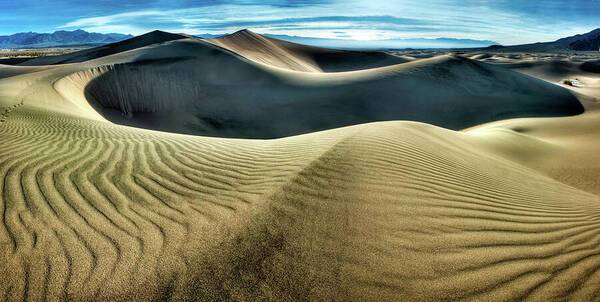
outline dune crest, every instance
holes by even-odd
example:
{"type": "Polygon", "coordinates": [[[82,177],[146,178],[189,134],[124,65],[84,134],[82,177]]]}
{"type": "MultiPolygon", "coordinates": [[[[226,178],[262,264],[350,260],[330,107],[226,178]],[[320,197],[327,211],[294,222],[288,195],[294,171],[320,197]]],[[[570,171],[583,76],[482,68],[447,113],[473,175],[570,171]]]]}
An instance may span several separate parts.
{"type": "Polygon", "coordinates": [[[58,56],[42,57],[26,61],[18,65],[27,66],[32,66],[49,65],[73,63],[78,63],[107,56],[134,49],[140,48],[146,46],[173,40],[188,38],[188,36],[175,34],[156,30],[130,39],[94,48],[79,51],[58,56]]]}
{"type": "Polygon", "coordinates": [[[234,52],[250,60],[285,69],[307,72],[337,72],[369,69],[404,63],[410,60],[382,52],[372,51],[359,51],[337,50],[303,45],[267,37],[255,33],[249,30],[242,30],[235,33],[218,38],[208,40],[209,42],[234,52]]]}

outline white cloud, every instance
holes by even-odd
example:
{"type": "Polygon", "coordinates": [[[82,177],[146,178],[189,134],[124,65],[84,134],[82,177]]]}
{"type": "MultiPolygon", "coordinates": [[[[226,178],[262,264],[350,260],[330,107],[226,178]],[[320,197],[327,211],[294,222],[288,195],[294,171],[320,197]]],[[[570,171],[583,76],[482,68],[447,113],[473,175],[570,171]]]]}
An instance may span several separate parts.
{"type": "Polygon", "coordinates": [[[97,17],[83,18],[79,19],[69,22],[62,26],[59,26],[59,28],[88,27],[95,26],[104,26],[113,25],[117,23],[125,23],[143,17],[150,17],[161,16],[161,11],[137,11],[135,12],[130,12],[97,17]]]}

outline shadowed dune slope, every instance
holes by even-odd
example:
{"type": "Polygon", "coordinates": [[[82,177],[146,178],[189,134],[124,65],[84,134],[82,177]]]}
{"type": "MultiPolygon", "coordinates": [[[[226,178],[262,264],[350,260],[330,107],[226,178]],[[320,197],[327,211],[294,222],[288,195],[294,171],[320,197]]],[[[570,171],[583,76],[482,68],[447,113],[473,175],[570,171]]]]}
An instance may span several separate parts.
{"type": "Polygon", "coordinates": [[[581,66],[581,69],[584,71],[594,73],[600,73],[600,59],[596,60],[584,62],[581,66]]]}
{"type": "Polygon", "coordinates": [[[328,49],[298,44],[263,36],[247,30],[243,30],[220,38],[208,40],[209,42],[232,51],[248,59],[277,67],[298,71],[313,72],[336,72],[358,70],[380,67],[408,62],[410,60],[382,52],[370,51],[352,51],[328,49]]]}
{"type": "Polygon", "coordinates": [[[497,63],[506,68],[512,69],[523,73],[553,82],[557,82],[567,78],[594,72],[594,61],[582,62],[577,62],[564,58],[548,59],[545,61],[538,61],[525,57],[526,58],[502,59],[497,63]]]}
{"type": "Polygon", "coordinates": [[[188,36],[158,31],[154,31],[152,32],[122,41],[94,48],[87,49],[79,51],[58,56],[41,57],[23,62],[18,65],[26,66],[49,65],[72,63],[82,62],[106,56],[146,46],[173,40],[188,38],[188,36]]]}
{"type": "MultiPolygon", "coordinates": [[[[560,53],[556,54],[538,53],[529,53],[501,54],[497,53],[488,58],[480,58],[480,60],[505,67],[518,72],[554,83],[570,90],[575,94],[580,96],[584,95],[588,98],[592,98],[591,102],[594,103],[594,99],[600,99],[600,93],[597,91],[600,86],[600,61],[597,53],[582,53],[578,54],[560,53]],[[579,83],[576,88],[564,83],[568,79],[577,79],[579,83]]],[[[469,56],[473,58],[480,57],[476,54],[469,56]]]]}
{"type": "Polygon", "coordinates": [[[212,136],[248,138],[274,138],[368,122],[403,119],[425,122],[451,129],[460,129],[486,122],[513,117],[536,116],[557,116],[578,114],[584,111],[578,100],[563,88],[499,67],[456,56],[443,56],[369,70],[339,73],[309,73],[288,71],[250,62],[234,54],[198,40],[180,40],[126,53],[134,60],[121,64],[105,64],[67,76],[60,89],[84,89],[85,97],[104,117],[116,123],[171,132],[212,136]]]}

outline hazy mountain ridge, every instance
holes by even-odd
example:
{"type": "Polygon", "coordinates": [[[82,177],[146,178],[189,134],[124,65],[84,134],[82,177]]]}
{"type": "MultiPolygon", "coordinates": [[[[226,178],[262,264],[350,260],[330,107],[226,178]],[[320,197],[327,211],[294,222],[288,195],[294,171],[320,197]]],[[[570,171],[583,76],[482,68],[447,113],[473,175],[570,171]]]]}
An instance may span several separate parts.
{"type": "MultiPolygon", "coordinates": [[[[264,34],[264,36],[300,44],[329,48],[346,49],[423,49],[434,48],[443,49],[470,48],[493,49],[500,52],[513,51],[517,52],[524,51],[544,52],[551,51],[597,51],[600,47],[600,27],[590,32],[563,38],[550,42],[541,42],[526,44],[504,46],[490,40],[463,39],[453,38],[419,38],[375,40],[355,40],[331,38],[323,38],[270,34],[264,34]]],[[[44,33],[26,32],[0,36],[0,48],[31,48],[54,47],[84,45],[93,46],[112,43],[121,41],[134,37],[130,34],[110,33],[106,34],[89,32],[80,29],[72,31],[56,31],[52,33],[44,33]]],[[[197,34],[196,37],[213,39],[224,35],[208,34],[197,34]]]]}
{"type": "Polygon", "coordinates": [[[489,46],[488,48],[494,48],[495,51],[508,52],[506,51],[517,52],[540,52],[563,51],[598,51],[600,48],[600,28],[596,29],[584,34],[580,34],[563,38],[550,42],[541,42],[528,44],[505,46],[497,45],[489,46]]]}
{"type": "Polygon", "coordinates": [[[97,33],[92,33],[79,29],[80,30],[68,31],[61,30],[50,33],[44,33],[28,32],[18,33],[11,35],[0,36],[0,48],[22,48],[26,47],[31,48],[64,46],[75,45],[104,44],[116,42],[134,37],[131,35],[112,33],[105,34],[97,33]]]}

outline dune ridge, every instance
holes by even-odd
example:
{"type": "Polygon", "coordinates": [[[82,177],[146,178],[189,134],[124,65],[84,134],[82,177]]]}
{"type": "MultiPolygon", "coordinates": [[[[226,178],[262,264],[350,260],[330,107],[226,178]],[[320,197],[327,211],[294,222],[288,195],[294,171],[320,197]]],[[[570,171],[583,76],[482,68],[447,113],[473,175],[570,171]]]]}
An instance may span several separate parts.
{"type": "MultiPolygon", "coordinates": [[[[403,121],[369,123],[270,140],[192,136],[117,125],[90,100],[86,90],[92,82],[112,72],[136,72],[149,66],[163,73],[160,66],[190,66],[191,55],[217,57],[237,68],[231,79],[207,75],[206,81],[236,81],[248,86],[242,67],[259,83],[266,81],[312,85],[363,83],[399,74],[401,79],[431,77],[444,70],[442,82],[499,72],[529,88],[550,91],[539,98],[567,93],[563,87],[458,57],[446,56],[367,71],[334,74],[298,72],[266,67],[241,56],[225,54],[205,41],[179,40],[74,63],[0,79],[0,143],[0,297],[0,301],[45,300],[102,301],[344,300],[419,301],[463,300],[592,301],[600,299],[600,186],[586,182],[595,178],[593,173],[576,180],[577,170],[563,170],[570,163],[593,166],[597,131],[590,131],[600,123],[594,96],[577,96],[587,109],[582,115],[556,118],[525,118],[491,122],[458,132],[423,123],[403,121]]],[[[144,103],[119,103],[120,99],[110,99],[110,106],[134,109],[144,103]]],[[[166,103],[147,103],[155,111],[165,110],[166,103]]],[[[464,84],[467,89],[480,87],[481,82],[464,84]]]]}
{"type": "Polygon", "coordinates": [[[86,49],[79,51],[57,56],[42,57],[26,61],[18,65],[24,66],[30,66],[49,65],[73,63],[78,63],[111,55],[146,46],[173,40],[188,38],[186,35],[174,34],[156,30],[140,36],[94,48],[86,49]]]}
{"type": "Polygon", "coordinates": [[[457,130],[495,120],[525,116],[557,116],[578,114],[584,111],[578,100],[564,89],[537,79],[491,65],[456,56],[443,56],[368,70],[336,73],[315,73],[288,71],[250,62],[240,57],[197,40],[180,40],[153,47],[151,53],[146,49],[126,53],[133,59],[125,59],[119,64],[100,64],[69,76],[69,80],[84,88],[84,95],[105,118],[115,123],[164,131],[207,136],[249,138],[275,138],[363,123],[400,119],[425,122],[457,130]]]}
{"type": "Polygon", "coordinates": [[[207,39],[210,43],[222,47],[251,60],[290,70],[308,72],[338,72],[369,69],[404,63],[409,61],[408,59],[382,52],[372,51],[360,51],[338,50],[303,45],[267,37],[260,35],[248,30],[242,30],[235,33],[214,39],[207,39]]]}

